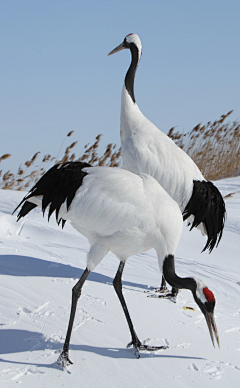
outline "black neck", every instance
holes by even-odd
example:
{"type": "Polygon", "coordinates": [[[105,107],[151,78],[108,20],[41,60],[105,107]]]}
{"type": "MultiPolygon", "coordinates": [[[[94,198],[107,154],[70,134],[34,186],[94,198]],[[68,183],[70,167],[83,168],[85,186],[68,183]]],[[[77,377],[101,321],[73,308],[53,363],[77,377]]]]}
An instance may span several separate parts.
{"type": "Polygon", "coordinates": [[[136,70],[138,65],[139,57],[139,53],[138,49],[135,44],[130,44],[130,48],[132,57],[132,60],[129,68],[126,75],[125,80],[125,86],[134,103],[136,102],[134,94],[134,82],[136,70]]]}
{"type": "Polygon", "coordinates": [[[195,293],[196,290],[196,283],[194,279],[189,277],[183,278],[180,277],[176,274],[175,269],[175,264],[174,257],[173,255],[169,255],[164,259],[163,268],[163,275],[168,283],[173,287],[175,288],[182,289],[188,289],[195,293]]]}

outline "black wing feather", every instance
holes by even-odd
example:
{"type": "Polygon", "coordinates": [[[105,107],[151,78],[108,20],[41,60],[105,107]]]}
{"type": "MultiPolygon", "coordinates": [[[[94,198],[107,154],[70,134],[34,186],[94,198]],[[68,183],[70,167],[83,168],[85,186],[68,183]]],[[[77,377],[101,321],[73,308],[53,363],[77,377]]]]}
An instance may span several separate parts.
{"type": "Polygon", "coordinates": [[[17,221],[22,217],[23,217],[27,214],[33,209],[36,207],[37,207],[37,205],[27,201],[25,201],[21,209],[21,216],[19,212],[17,221]]]}
{"type": "Polygon", "coordinates": [[[217,188],[212,182],[208,181],[193,181],[193,192],[191,197],[183,213],[183,219],[186,220],[189,216],[194,215],[194,220],[190,230],[193,228],[198,226],[201,222],[204,224],[207,234],[208,239],[203,251],[207,250],[208,248],[210,253],[214,247],[218,245],[221,239],[225,222],[226,214],[225,204],[221,194],[217,188]]]}
{"type": "Polygon", "coordinates": [[[23,199],[14,211],[13,213],[22,205],[17,217],[19,219],[29,213],[36,205],[30,202],[30,197],[42,196],[42,209],[43,215],[49,205],[48,216],[48,220],[55,211],[57,223],[59,224],[62,220],[62,229],[66,221],[67,220],[58,219],[59,211],[62,204],[66,201],[68,211],[77,191],[81,185],[83,180],[87,173],[82,171],[83,168],[92,166],[90,164],[81,162],[67,162],[67,163],[55,165],[44,174],[23,199]]]}

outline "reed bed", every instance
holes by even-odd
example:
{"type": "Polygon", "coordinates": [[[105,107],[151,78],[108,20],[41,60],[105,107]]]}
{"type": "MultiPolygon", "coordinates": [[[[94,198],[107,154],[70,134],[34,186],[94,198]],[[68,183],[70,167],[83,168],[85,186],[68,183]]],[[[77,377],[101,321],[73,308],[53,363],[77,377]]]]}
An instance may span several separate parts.
{"type": "Polygon", "coordinates": [[[233,111],[231,111],[226,114],[221,116],[220,119],[213,122],[209,122],[205,125],[197,124],[188,134],[180,133],[173,128],[169,131],[168,136],[193,159],[207,180],[216,180],[240,175],[240,124],[238,121],[226,122],[226,119],[230,116],[233,111]]]}
{"type": "MultiPolygon", "coordinates": [[[[8,189],[21,191],[22,190],[27,190],[37,182],[53,164],[64,163],[70,161],[84,161],[94,166],[102,166],[119,167],[121,155],[121,149],[115,144],[108,144],[102,156],[98,156],[99,145],[102,135],[100,134],[96,137],[95,141],[92,145],[86,144],[82,152],[78,153],[74,153],[74,149],[78,143],[78,141],[73,142],[68,146],[67,146],[63,155],[60,159],[59,156],[65,140],[71,136],[74,131],[70,131],[66,136],[59,150],[57,157],[54,157],[49,154],[45,155],[39,162],[39,156],[40,152],[36,152],[31,159],[20,165],[15,175],[9,170],[5,172],[0,169],[0,189],[8,189]]],[[[10,154],[5,154],[0,157],[0,162],[10,157],[10,154]]]]}
{"type": "MultiPolygon", "coordinates": [[[[238,121],[226,122],[226,119],[231,115],[232,111],[226,114],[221,116],[220,119],[213,122],[209,122],[205,125],[199,124],[194,127],[191,131],[185,134],[177,131],[174,127],[170,129],[168,136],[192,158],[202,172],[206,179],[213,180],[240,175],[240,124],[238,121]]],[[[45,155],[39,164],[40,152],[36,152],[31,159],[20,165],[15,175],[9,170],[5,172],[0,170],[0,189],[23,190],[28,190],[53,164],[71,161],[84,161],[96,166],[102,166],[119,167],[121,163],[121,148],[117,148],[117,144],[108,144],[102,156],[98,155],[101,137],[103,135],[99,134],[92,145],[87,144],[81,152],[74,152],[79,141],[72,142],[66,149],[61,158],[59,156],[65,141],[72,136],[74,131],[70,131],[66,136],[59,150],[58,154],[55,158],[49,154],[45,155]]],[[[0,163],[10,157],[10,154],[5,154],[0,157],[0,163]]]]}

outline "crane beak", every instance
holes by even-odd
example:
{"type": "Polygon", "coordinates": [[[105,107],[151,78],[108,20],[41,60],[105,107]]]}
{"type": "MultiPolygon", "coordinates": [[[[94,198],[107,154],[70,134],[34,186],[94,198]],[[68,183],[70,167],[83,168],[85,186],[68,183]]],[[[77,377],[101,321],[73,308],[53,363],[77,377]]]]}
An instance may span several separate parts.
{"type": "Polygon", "coordinates": [[[217,328],[214,316],[215,315],[211,312],[205,312],[204,315],[207,323],[211,338],[213,345],[215,348],[214,339],[214,335],[215,337],[219,348],[220,350],[220,343],[217,328]]]}
{"type": "Polygon", "coordinates": [[[113,54],[119,52],[117,51],[121,51],[121,50],[126,48],[124,45],[124,43],[121,43],[121,44],[111,51],[108,55],[109,56],[113,54]]]}

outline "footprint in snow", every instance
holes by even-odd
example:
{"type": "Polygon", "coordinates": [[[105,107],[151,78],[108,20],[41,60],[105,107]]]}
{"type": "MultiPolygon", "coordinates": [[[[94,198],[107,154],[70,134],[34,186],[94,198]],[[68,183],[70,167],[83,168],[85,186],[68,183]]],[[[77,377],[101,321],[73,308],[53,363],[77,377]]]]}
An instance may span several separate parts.
{"type": "Polygon", "coordinates": [[[226,363],[221,361],[217,362],[211,363],[206,364],[205,368],[203,369],[203,373],[207,373],[209,376],[211,380],[217,380],[221,379],[223,372],[224,374],[224,369],[229,368],[233,369],[240,370],[240,368],[230,363],[226,363]]]}
{"type": "Polygon", "coordinates": [[[189,367],[187,368],[194,371],[198,371],[199,369],[195,363],[190,363],[189,367]]]}

